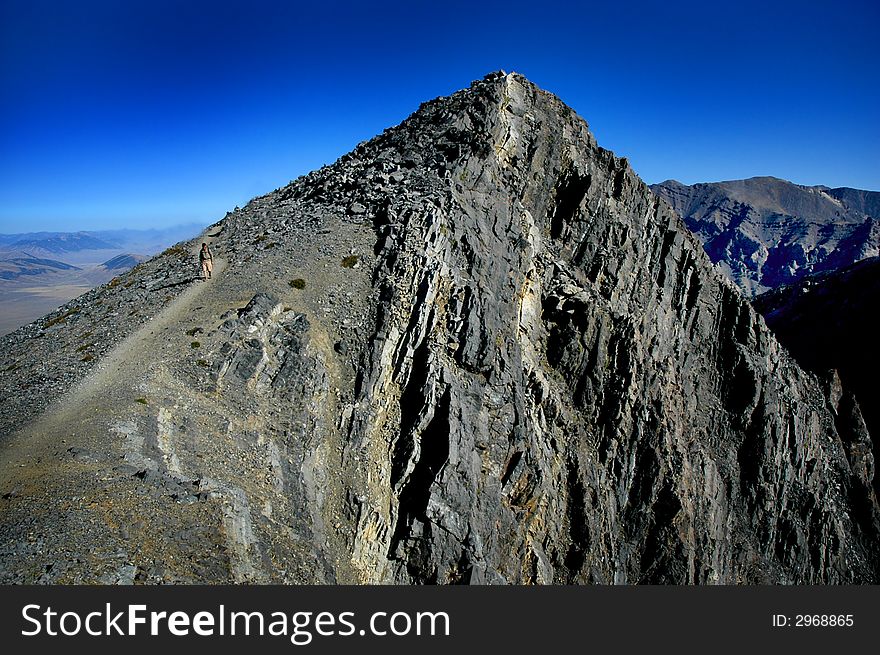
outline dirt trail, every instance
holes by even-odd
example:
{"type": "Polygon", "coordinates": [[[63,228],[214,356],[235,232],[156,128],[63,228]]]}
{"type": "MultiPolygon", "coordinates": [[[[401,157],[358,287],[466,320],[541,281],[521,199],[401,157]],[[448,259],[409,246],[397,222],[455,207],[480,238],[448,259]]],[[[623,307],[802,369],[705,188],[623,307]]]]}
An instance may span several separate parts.
{"type": "MultiPolygon", "coordinates": [[[[156,308],[170,286],[180,292],[146,323],[123,338],[97,362],[90,373],[41,414],[7,437],[0,450],[0,583],[128,584],[312,582],[354,580],[342,534],[344,495],[333,479],[342,459],[338,398],[341,386],[355,379],[340,370],[335,344],[341,336],[327,330],[327,296],[344,294],[340,284],[328,293],[323,271],[339,269],[340,253],[325,253],[320,240],[297,242],[293,253],[273,249],[252,263],[258,275],[241,274],[241,261],[223,237],[215,241],[215,268],[212,281],[192,283],[180,266],[195,262],[198,247],[173,254],[178,265],[171,281],[153,272],[138,281],[161,285],[148,298],[156,308]],[[245,308],[259,296],[275,300],[251,316],[245,308]],[[309,270],[309,286],[301,291],[288,282],[309,270]],[[313,441],[312,433],[324,430],[330,437],[313,441]]],[[[138,310],[131,302],[122,311],[138,310]]]]}
{"type": "MultiPolygon", "coordinates": [[[[165,351],[168,346],[167,335],[177,328],[197,300],[218,283],[226,266],[225,260],[215,255],[213,277],[209,281],[196,280],[157,315],[117,345],[96,365],[94,369],[57,403],[52,405],[40,416],[14,434],[4,448],[3,461],[0,465],[0,480],[4,480],[13,464],[23,465],[22,457],[33,461],[35,455],[45,448],[57,449],[56,437],[68,431],[86,413],[107,411],[107,400],[136,395],[143,375],[155,363],[156,353],[165,351]]],[[[197,259],[200,243],[192,247],[192,256],[197,259]]],[[[211,237],[203,237],[210,246],[211,237]]]]}
{"type": "MultiPolygon", "coordinates": [[[[182,486],[190,481],[181,472],[174,452],[163,440],[162,422],[168,411],[151,402],[166,390],[164,368],[183,357],[194,357],[189,353],[194,313],[213,311],[224,295],[220,289],[226,262],[215,255],[212,280],[194,281],[151,320],[120,342],[67,394],[7,439],[0,456],[0,490],[4,494],[0,512],[5,531],[18,537],[1,569],[23,574],[25,580],[49,582],[87,581],[132,583],[135,570],[142,574],[145,565],[132,566],[132,562],[157,562],[156,571],[148,576],[150,580],[193,581],[203,577],[221,579],[231,570],[227,560],[233,550],[224,540],[223,529],[194,527],[214,512],[218,515],[202,524],[218,526],[231,522],[222,515],[223,508],[194,505],[168,506],[167,496],[179,485],[183,493],[199,492],[182,486]],[[162,552],[175,540],[204,544],[205,562],[163,562],[162,552]],[[15,561],[20,556],[29,561],[42,561],[46,571],[23,571],[24,564],[15,561]],[[159,490],[151,495],[138,488],[145,474],[159,490]],[[143,430],[149,424],[159,430],[143,430]]],[[[204,236],[190,253],[196,258],[198,248],[204,236]]]]}
{"type": "Polygon", "coordinates": [[[213,279],[205,281],[198,280],[178,296],[154,318],[115,347],[71,393],[66,404],[74,405],[100,396],[110,389],[117,389],[130,383],[151,366],[157,352],[167,349],[166,335],[174,330],[181,322],[182,317],[187,316],[197,300],[214,285],[218,284],[226,264],[225,260],[214,256],[213,279]]]}

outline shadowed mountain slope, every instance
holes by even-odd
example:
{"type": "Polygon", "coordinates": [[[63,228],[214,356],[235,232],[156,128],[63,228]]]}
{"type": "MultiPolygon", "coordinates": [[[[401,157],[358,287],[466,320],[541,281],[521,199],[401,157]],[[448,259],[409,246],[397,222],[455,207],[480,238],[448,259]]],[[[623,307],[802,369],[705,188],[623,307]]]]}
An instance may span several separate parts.
{"type": "Polygon", "coordinates": [[[876,218],[880,216],[880,192],[874,191],[868,191],[844,187],[826,189],[828,195],[839,200],[850,209],[855,210],[876,218]]]}
{"type": "Polygon", "coordinates": [[[854,264],[840,271],[820,274],[803,279],[799,283],[763,294],[754,300],[754,305],[780,340],[806,369],[825,375],[832,369],[838,372],[842,388],[835,393],[851,395],[845,401],[852,404],[853,397],[861,408],[868,432],[877,440],[880,435],[880,407],[877,402],[877,373],[880,368],[880,349],[878,345],[876,322],[877,311],[880,306],[880,259],[875,257],[854,264]]]}
{"type": "Polygon", "coordinates": [[[55,260],[34,257],[24,252],[18,253],[11,252],[4,253],[0,261],[0,279],[9,281],[23,279],[27,280],[43,275],[63,272],[80,271],[80,268],[55,260]]]}
{"type": "Polygon", "coordinates": [[[112,258],[104,262],[100,265],[104,270],[120,272],[130,269],[148,259],[146,256],[134,254],[123,254],[112,258]]]}

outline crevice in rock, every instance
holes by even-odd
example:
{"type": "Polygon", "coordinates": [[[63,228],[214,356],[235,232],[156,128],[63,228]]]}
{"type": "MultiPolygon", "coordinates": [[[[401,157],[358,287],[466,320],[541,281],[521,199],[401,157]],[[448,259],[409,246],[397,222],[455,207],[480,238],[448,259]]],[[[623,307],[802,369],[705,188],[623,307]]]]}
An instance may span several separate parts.
{"type": "Polygon", "coordinates": [[[666,261],[678,234],[677,232],[668,229],[664,234],[658,263],[659,269],[657,280],[657,285],[661,290],[664,286],[666,281],[667,267],[666,261]]]}
{"type": "Polygon", "coordinates": [[[523,455],[523,451],[515,451],[508,461],[503,474],[500,480],[502,487],[506,485],[521,459],[523,455]]]}
{"type": "Polygon", "coordinates": [[[646,573],[641,582],[652,584],[682,584],[687,582],[687,562],[681,541],[675,533],[673,522],[682,507],[680,499],[676,495],[672,479],[666,478],[662,482],[650,509],[651,519],[642,555],[641,568],[646,573]]]}
{"type": "Polygon", "coordinates": [[[560,179],[555,191],[555,203],[550,224],[550,238],[558,238],[562,235],[565,225],[571,221],[591,186],[591,178],[589,174],[582,176],[576,169],[570,169],[566,175],[560,179]]]}
{"type": "Polygon", "coordinates": [[[450,412],[450,393],[447,388],[435,406],[432,420],[419,436],[420,451],[418,460],[398,496],[397,520],[389,554],[394,555],[402,541],[411,537],[411,528],[415,520],[419,522],[423,530],[430,531],[431,523],[427,516],[426,512],[431,493],[431,488],[449,456],[450,412]]]}
{"type": "Polygon", "coordinates": [[[616,171],[613,179],[612,192],[612,198],[619,200],[622,196],[623,186],[625,178],[626,169],[621,169],[616,171]]]}
{"type": "Polygon", "coordinates": [[[568,472],[566,482],[566,517],[568,522],[569,546],[564,559],[565,566],[568,572],[569,582],[575,582],[577,577],[583,566],[590,548],[590,533],[585,505],[586,494],[584,485],[581,479],[577,462],[570,460],[568,464],[568,472]]]}

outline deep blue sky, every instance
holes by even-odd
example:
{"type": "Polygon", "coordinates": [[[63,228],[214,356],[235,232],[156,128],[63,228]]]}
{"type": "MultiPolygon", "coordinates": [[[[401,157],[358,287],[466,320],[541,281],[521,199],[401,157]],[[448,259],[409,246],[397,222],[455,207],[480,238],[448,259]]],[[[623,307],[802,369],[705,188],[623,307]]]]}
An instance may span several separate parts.
{"type": "Polygon", "coordinates": [[[227,210],[340,156],[362,141],[401,121],[424,100],[453,92],[494,69],[516,70],[558,95],[588,121],[600,144],[627,158],[648,183],[673,178],[690,183],[770,174],[802,183],[880,189],[880,3],[875,0],[821,2],[654,2],[456,1],[358,2],[216,2],[0,0],[0,232],[144,227],[220,219],[227,210]]]}

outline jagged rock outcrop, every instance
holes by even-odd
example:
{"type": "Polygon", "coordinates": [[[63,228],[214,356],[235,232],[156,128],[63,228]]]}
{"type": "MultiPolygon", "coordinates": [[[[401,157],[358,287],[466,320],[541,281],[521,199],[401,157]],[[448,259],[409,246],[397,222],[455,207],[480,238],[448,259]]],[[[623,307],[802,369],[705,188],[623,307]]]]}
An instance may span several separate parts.
{"type": "Polygon", "coordinates": [[[822,186],[803,186],[773,177],[756,177],[744,180],[687,185],[671,180],[651,186],[653,192],[668,201],[684,218],[686,224],[702,241],[711,259],[749,296],[795,282],[810,274],[840,269],[864,258],[877,256],[880,243],[879,193],[842,187],[834,189],[822,186]]]}
{"type": "MultiPolygon", "coordinates": [[[[161,513],[147,537],[151,547],[137,548],[110,529],[103,537],[119,559],[80,556],[52,566],[54,581],[133,578],[150,582],[196,580],[441,583],[834,583],[878,581],[878,509],[870,478],[870,452],[844,428],[862,420],[859,407],[795,363],[736,288],[721,275],[677,214],[642,183],[625,161],[598,147],[585,122],[559,100],[515,74],[497,73],[449,97],[425,103],[413,116],[335,162],[231,213],[218,226],[213,247],[227,262],[186,315],[169,322],[129,382],[144,403],[115,404],[112,419],[76,410],[77,430],[92,445],[63,471],[102,473],[101,488],[123,490],[129,508],[141,492],[161,513]],[[206,553],[170,527],[195,520],[212,549],[206,553]],[[103,442],[103,425],[126,438],[103,442]]],[[[32,490],[6,498],[2,541],[16,545],[21,524],[33,533],[42,493],[32,490]]],[[[31,580],[45,551],[30,544],[8,547],[0,568],[4,580],[31,580]]],[[[40,538],[76,553],[86,549],[89,532],[60,537],[43,528],[40,538]]],[[[127,522],[125,511],[103,508],[115,525],[127,522]]],[[[11,486],[19,473],[6,471],[0,483],[11,486]]],[[[12,443],[37,438],[25,429],[12,443]]]]}

